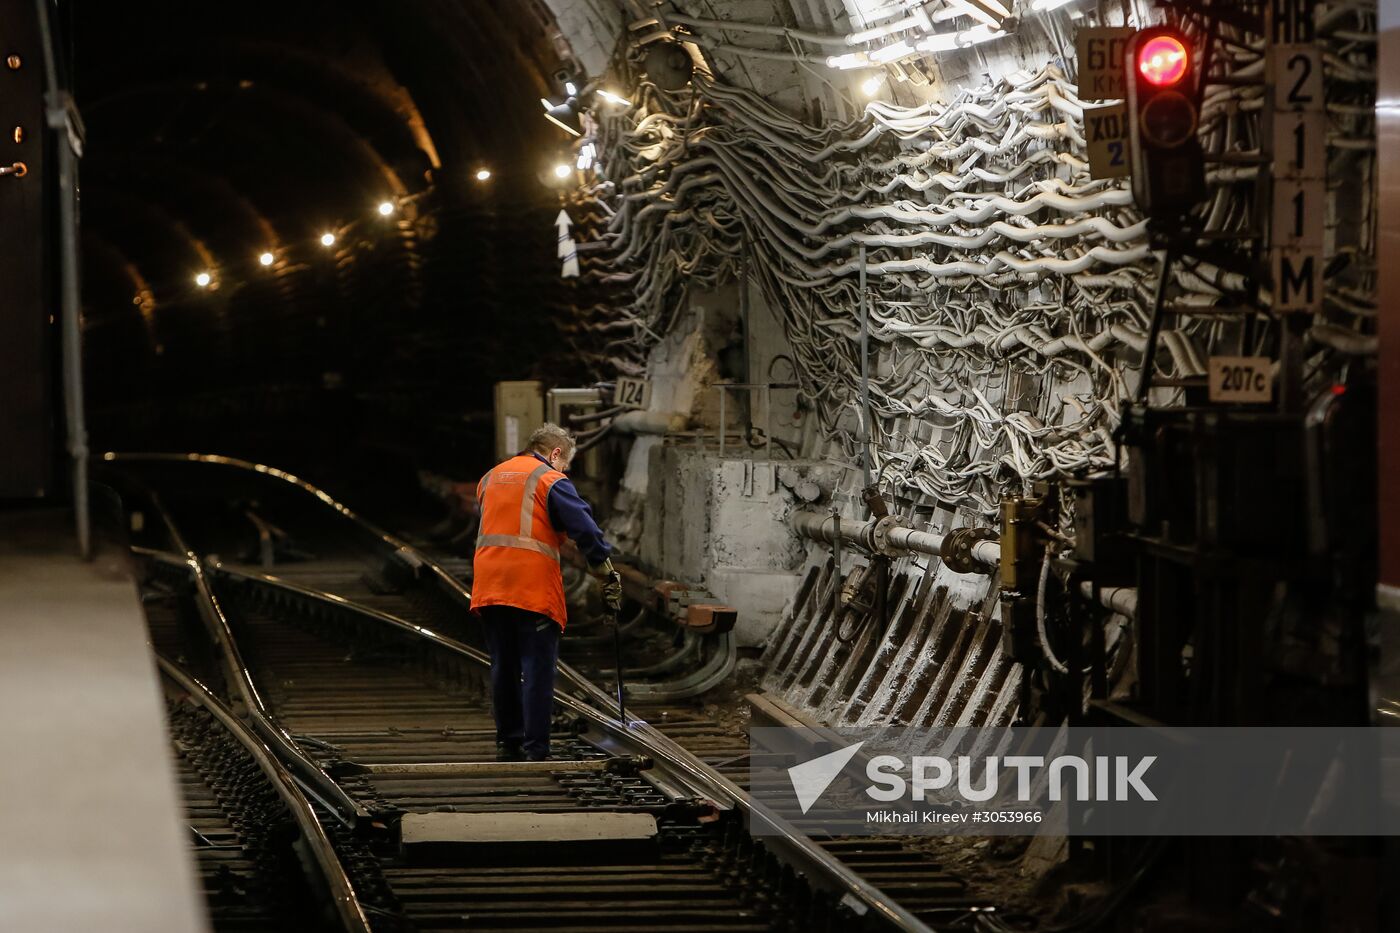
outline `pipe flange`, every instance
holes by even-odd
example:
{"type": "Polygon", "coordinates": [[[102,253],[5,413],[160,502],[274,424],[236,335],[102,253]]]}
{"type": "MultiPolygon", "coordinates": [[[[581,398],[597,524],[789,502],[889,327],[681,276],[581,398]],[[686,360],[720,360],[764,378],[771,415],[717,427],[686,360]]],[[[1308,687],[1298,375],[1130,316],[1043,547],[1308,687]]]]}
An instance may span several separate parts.
{"type": "Polygon", "coordinates": [[[956,573],[972,573],[980,567],[973,555],[973,550],[978,543],[989,540],[996,540],[999,536],[996,530],[991,528],[974,528],[968,527],[953,530],[944,537],[939,555],[945,566],[956,573]]]}
{"type": "Polygon", "coordinates": [[[882,555],[889,556],[896,556],[898,552],[892,545],[890,540],[892,532],[898,528],[897,519],[891,515],[887,515],[876,520],[870,529],[870,542],[872,550],[882,555]]]}

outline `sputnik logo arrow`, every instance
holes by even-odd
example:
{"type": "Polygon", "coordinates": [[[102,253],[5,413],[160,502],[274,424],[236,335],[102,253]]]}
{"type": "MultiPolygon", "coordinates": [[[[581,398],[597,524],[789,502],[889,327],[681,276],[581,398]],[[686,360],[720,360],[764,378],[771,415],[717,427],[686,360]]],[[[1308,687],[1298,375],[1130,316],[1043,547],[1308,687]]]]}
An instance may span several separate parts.
{"type": "Polygon", "coordinates": [[[795,766],[788,769],[789,776],[803,814],[806,814],[817,801],[835,778],[856,754],[863,745],[862,741],[795,766]]]}

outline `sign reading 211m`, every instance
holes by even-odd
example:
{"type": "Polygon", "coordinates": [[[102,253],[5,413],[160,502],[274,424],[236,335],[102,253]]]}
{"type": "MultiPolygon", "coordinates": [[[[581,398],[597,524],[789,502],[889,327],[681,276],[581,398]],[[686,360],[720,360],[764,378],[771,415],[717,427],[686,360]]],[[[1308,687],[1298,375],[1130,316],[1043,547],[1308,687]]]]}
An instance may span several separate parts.
{"type": "Polygon", "coordinates": [[[1266,76],[1270,91],[1266,97],[1265,130],[1272,160],[1268,180],[1272,187],[1269,238],[1273,312],[1315,313],[1322,308],[1328,203],[1327,178],[1327,118],[1322,49],[1313,43],[1316,11],[1312,0],[1275,0],[1266,6],[1267,22],[1266,76]]]}

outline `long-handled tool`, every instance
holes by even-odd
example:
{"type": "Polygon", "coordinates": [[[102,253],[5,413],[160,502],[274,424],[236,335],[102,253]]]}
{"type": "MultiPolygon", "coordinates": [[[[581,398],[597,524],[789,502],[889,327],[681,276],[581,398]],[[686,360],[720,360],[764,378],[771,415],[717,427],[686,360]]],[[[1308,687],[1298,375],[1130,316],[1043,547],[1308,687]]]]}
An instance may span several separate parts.
{"type": "MultiPolygon", "coordinates": [[[[615,653],[616,691],[619,710],[619,719],[626,727],[628,722],[625,712],[623,677],[623,663],[618,614],[617,610],[611,607],[606,607],[605,611],[610,620],[614,635],[615,653]]],[[[613,571],[610,575],[611,582],[620,588],[621,580],[620,573],[613,571]]]]}

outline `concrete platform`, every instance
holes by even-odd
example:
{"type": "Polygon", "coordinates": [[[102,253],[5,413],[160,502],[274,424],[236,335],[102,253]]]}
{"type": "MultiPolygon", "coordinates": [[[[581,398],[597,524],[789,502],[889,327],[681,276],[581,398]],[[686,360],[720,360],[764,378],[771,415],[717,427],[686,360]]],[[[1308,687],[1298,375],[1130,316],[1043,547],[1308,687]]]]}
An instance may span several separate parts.
{"type": "Polygon", "coordinates": [[[92,564],[78,559],[68,513],[60,511],[0,512],[0,812],[0,929],[73,933],[93,931],[206,931],[204,901],[196,886],[182,807],[174,779],[164,711],[137,593],[119,548],[108,546],[92,564]]]}

